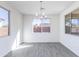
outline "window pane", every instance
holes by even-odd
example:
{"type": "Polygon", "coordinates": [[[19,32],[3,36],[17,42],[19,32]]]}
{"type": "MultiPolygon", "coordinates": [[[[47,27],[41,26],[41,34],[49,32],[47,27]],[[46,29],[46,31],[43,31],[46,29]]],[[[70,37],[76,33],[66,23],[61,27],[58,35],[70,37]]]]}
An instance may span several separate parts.
{"type": "Polygon", "coordinates": [[[8,11],[3,8],[0,8],[0,36],[4,36],[8,35],[8,11]]]}
{"type": "Polygon", "coordinates": [[[79,19],[72,19],[72,23],[71,21],[72,25],[72,32],[71,30],[72,34],[79,34],[79,19]]]}
{"type": "Polygon", "coordinates": [[[65,17],[65,33],[69,33],[70,35],[71,31],[71,14],[67,14],[65,17]]]}
{"type": "Polygon", "coordinates": [[[36,32],[41,32],[41,20],[39,19],[34,19],[33,22],[33,31],[36,32]]]}
{"type": "Polygon", "coordinates": [[[50,32],[50,27],[42,27],[42,32],[50,32]]]}
{"type": "Polygon", "coordinates": [[[33,32],[50,32],[50,23],[49,19],[34,19],[33,22],[33,32]]]}
{"type": "Polygon", "coordinates": [[[44,23],[50,23],[49,19],[42,19],[41,22],[44,23]]]}

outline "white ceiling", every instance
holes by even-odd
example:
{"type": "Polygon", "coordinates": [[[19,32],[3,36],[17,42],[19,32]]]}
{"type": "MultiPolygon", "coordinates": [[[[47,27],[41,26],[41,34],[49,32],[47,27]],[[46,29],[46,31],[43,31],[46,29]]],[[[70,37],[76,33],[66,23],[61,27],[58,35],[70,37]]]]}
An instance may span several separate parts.
{"type": "MultiPolygon", "coordinates": [[[[21,13],[26,14],[36,15],[35,14],[37,11],[39,13],[40,12],[39,8],[40,10],[40,1],[8,1],[7,3],[13,6],[18,9],[21,13]]],[[[45,8],[45,13],[48,14],[57,14],[61,12],[65,9],[69,7],[73,2],[71,1],[43,1],[44,4],[43,5],[45,8]]]]}

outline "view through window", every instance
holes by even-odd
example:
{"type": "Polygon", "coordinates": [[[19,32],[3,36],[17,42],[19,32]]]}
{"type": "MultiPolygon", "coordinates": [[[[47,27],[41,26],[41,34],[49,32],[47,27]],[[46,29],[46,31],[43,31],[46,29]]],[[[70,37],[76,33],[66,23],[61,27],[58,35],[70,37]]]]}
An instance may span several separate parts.
{"type": "Polygon", "coordinates": [[[75,10],[70,13],[69,12],[66,16],[65,14],[65,33],[77,35],[79,36],[79,8],[75,10]]]}
{"type": "Polygon", "coordinates": [[[0,36],[5,36],[9,35],[9,30],[8,32],[9,29],[9,25],[8,27],[9,23],[9,11],[2,7],[0,7],[0,36]]]}
{"type": "Polygon", "coordinates": [[[50,32],[50,23],[49,19],[45,18],[47,19],[33,19],[33,24],[32,22],[33,26],[33,32],[50,32]]]}

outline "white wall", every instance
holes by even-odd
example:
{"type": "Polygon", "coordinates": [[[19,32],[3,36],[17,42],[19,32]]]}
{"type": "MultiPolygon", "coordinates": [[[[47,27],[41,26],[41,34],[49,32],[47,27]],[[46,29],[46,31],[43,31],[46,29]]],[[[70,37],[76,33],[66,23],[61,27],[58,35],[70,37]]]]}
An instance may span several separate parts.
{"type": "Polygon", "coordinates": [[[9,10],[10,10],[10,16],[11,14],[10,19],[10,36],[0,37],[0,56],[4,56],[5,55],[10,51],[11,51],[11,49],[13,45],[16,40],[17,39],[21,37],[19,35],[17,38],[17,34],[18,30],[22,29],[21,28],[21,25],[22,17],[20,13],[16,10],[13,8],[9,6],[7,6],[9,5],[4,2],[0,2],[0,6],[2,6],[9,10]]]}
{"type": "Polygon", "coordinates": [[[24,17],[24,23],[23,27],[24,25],[23,30],[23,42],[59,42],[59,16],[57,15],[53,15],[47,16],[50,18],[51,26],[51,32],[49,33],[34,33],[32,30],[32,22],[35,17],[36,16],[26,15],[24,17]]]}
{"type": "Polygon", "coordinates": [[[65,24],[64,15],[68,14],[69,13],[78,8],[79,8],[79,2],[74,2],[76,3],[72,3],[74,4],[68,8],[63,12],[61,13],[60,18],[60,42],[67,47],[72,51],[79,56],[79,36],[67,34],[65,34],[65,26],[64,28],[65,24]]]}

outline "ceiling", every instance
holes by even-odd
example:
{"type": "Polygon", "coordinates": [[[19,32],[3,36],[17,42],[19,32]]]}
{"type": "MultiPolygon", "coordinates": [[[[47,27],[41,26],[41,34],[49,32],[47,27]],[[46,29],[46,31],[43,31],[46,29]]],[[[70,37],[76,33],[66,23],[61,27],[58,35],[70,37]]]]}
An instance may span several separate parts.
{"type": "MultiPolygon", "coordinates": [[[[17,9],[23,14],[26,14],[35,15],[36,12],[40,13],[40,1],[8,1],[7,3],[11,5],[17,9]]],[[[73,2],[71,1],[43,1],[43,6],[45,9],[44,13],[45,12],[47,14],[57,14],[61,13],[64,9],[68,8],[73,2]]]]}

